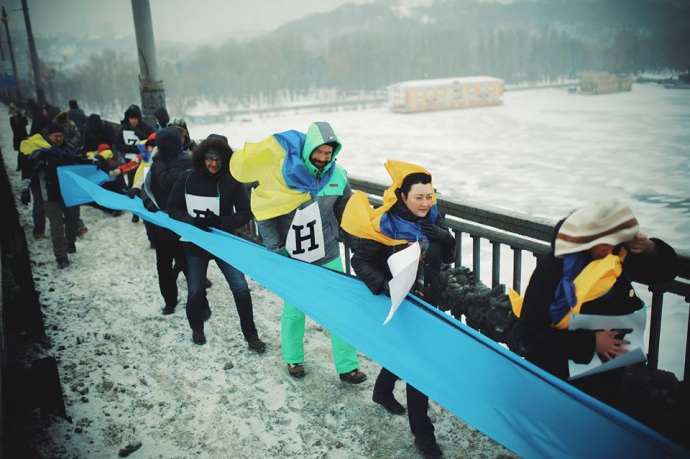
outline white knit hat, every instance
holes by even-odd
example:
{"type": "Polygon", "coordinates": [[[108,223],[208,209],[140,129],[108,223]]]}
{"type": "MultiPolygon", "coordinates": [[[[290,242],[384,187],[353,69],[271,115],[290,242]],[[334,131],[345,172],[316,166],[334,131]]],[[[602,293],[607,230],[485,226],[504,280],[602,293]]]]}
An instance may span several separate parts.
{"type": "Polygon", "coordinates": [[[557,257],[586,250],[598,244],[606,244],[615,245],[632,240],[639,232],[639,225],[631,209],[620,200],[613,198],[607,198],[588,203],[568,216],[563,223],[556,236],[554,254],[557,257]]]}

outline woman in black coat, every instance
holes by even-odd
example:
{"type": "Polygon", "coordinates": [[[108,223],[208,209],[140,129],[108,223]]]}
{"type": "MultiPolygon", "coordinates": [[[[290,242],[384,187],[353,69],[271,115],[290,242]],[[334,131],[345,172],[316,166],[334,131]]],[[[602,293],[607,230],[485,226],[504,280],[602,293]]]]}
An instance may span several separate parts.
{"type": "MultiPolygon", "coordinates": [[[[147,210],[154,212],[159,210],[167,211],[167,203],[177,178],[185,171],[192,167],[191,157],[182,151],[181,136],[175,128],[165,128],[156,134],[156,144],[159,152],[154,157],[144,183],[141,197],[147,210]]],[[[174,268],[173,264],[184,271],[185,259],[179,236],[171,230],[147,222],[147,233],[155,248],[160,290],[165,302],[163,315],[173,314],[178,301],[177,274],[174,268]]]]}
{"type": "MultiPolygon", "coordinates": [[[[211,135],[193,151],[193,168],[181,174],[174,185],[168,203],[168,209],[171,217],[206,230],[213,228],[232,234],[238,229],[248,223],[251,218],[249,198],[243,185],[230,174],[229,163],[232,151],[224,136],[211,135]]],[[[241,329],[250,349],[258,353],[264,353],[267,344],[260,340],[254,323],[252,299],[244,274],[228,263],[191,242],[182,242],[187,261],[187,271],[188,295],[186,309],[188,319],[192,333],[192,339],[195,344],[202,345],[206,343],[204,332],[204,311],[208,309],[206,297],[206,275],[210,260],[214,260],[226,279],[232,292],[239,317],[241,329]]]]}
{"type": "MultiPolygon", "coordinates": [[[[390,256],[416,242],[420,243],[421,253],[416,279],[411,292],[434,306],[438,306],[443,292],[443,286],[440,273],[442,263],[450,264],[455,261],[456,242],[446,225],[435,204],[435,196],[429,172],[417,166],[390,160],[385,164],[395,182],[384,195],[384,201],[380,220],[374,220],[373,227],[374,233],[361,232],[345,223],[346,231],[362,239],[352,259],[352,265],[358,277],[362,279],[373,294],[389,294],[388,284],[392,277],[387,261],[390,256]]],[[[407,383],[407,399],[409,424],[415,439],[415,444],[425,457],[440,457],[442,453],[435,439],[433,424],[427,414],[428,397],[407,383]]],[[[394,398],[393,391],[398,377],[383,367],[374,386],[373,400],[393,414],[403,414],[406,409],[394,398]]],[[[347,206],[356,206],[360,201],[351,199],[347,206]]],[[[348,220],[348,208],[344,220],[348,220]]]]}

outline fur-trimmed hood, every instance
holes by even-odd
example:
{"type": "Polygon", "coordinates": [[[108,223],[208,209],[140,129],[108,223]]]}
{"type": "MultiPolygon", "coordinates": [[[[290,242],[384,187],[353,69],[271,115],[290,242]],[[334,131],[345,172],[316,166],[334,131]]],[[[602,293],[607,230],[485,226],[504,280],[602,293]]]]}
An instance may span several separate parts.
{"type": "Polygon", "coordinates": [[[199,144],[192,154],[193,165],[196,170],[206,170],[203,157],[209,152],[214,151],[221,156],[223,163],[221,170],[229,170],[228,167],[233,151],[226,141],[218,137],[214,137],[210,136],[199,144]]]}

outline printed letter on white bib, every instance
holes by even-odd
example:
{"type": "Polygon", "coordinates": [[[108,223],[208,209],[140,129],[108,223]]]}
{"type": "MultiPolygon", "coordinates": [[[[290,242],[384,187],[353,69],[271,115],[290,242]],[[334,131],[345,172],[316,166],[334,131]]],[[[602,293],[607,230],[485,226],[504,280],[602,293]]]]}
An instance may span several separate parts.
{"type": "Polygon", "coordinates": [[[298,209],[296,212],[287,235],[286,243],[286,247],[291,257],[310,263],[325,257],[325,248],[322,223],[318,203],[315,202],[303,209],[298,209]]]}

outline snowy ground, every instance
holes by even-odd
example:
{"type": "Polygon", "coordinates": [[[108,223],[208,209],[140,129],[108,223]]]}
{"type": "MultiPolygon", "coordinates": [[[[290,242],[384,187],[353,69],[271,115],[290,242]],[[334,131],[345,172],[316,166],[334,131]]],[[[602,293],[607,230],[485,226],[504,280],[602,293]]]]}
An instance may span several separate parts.
{"type": "MultiPolygon", "coordinates": [[[[280,299],[251,281],[258,331],[271,347],[262,357],[248,351],[241,335],[231,295],[215,265],[208,273],[215,286],[208,292],[214,315],[207,325],[207,346],[193,346],[182,305],[173,316],[161,316],[162,301],[157,287],[154,252],[149,249],[142,224],[131,224],[128,214],[117,219],[85,206],[81,213],[89,228],[68,270],[60,271],[55,267],[49,240],[29,241],[35,276],[53,349],[43,352],[57,357],[71,423],[62,420],[42,426],[37,448],[47,457],[113,457],[128,444],[143,444],[132,457],[333,457],[418,457],[405,417],[393,417],[370,401],[372,385],[380,366],[362,354],[361,367],[371,378],[359,387],[341,384],[333,367],[326,331],[309,321],[306,334],[307,378],[296,381],[287,376],[280,354],[280,299]]],[[[383,164],[388,157],[419,163],[432,170],[436,186],[444,195],[556,220],[590,199],[605,195],[617,196],[629,202],[647,234],[662,237],[679,249],[690,250],[690,163],[690,91],[669,91],[654,85],[635,85],[631,93],[587,97],[553,89],[506,93],[503,106],[412,115],[391,114],[384,108],[330,112],[302,112],[242,117],[224,125],[189,126],[195,139],[215,132],[227,135],[233,148],[286,129],[305,130],[311,121],[329,120],[345,145],[339,161],[354,176],[389,183],[383,164]]],[[[501,457],[513,455],[433,402],[430,410],[440,445],[448,457],[501,457]]],[[[689,308],[681,299],[666,296],[660,366],[681,375],[689,308]]],[[[0,139],[8,168],[15,165],[5,109],[0,114],[0,139]]],[[[31,232],[30,211],[20,205],[20,214],[28,236],[31,232]]],[[[395,395],[404,402],[404,385],[399,382],[395,395]]],[[[178,282],[183,303],[186,284],[182,278],[178,282]]],[[[524,267],[524,286],[532,271],[524,267]]]]}
{"type": "MultiPolygon", "coordinates": [[[[282,457],[341,458],[368,457],[421,457],[414,448],[406,416],[392,416],[371,401],[373,382],[381,366],[361,354],[361,368],[370,379],[357,387],[340,382],[333,366],[327,332],[310,320],[307,325],[305,343],[307,376],[299,381],[288,376],[280,355],[280,327],[281,299],[250,281],[258,331],[269,347],[264,356],[251,353],[242,337],[232,297],[219,270],[213,264],[208,276],[215,285],[208,292],[213,315],[206,325],[207,346],[194,346],[183,308],[186,287],[182,275],[178,282],[182,303],[173,316],[160,315],[163,303],[158,290],[154,251],[149,248],[142,223],[132,224],[129,215],[114,218],[88,206],[82,207],[82,216],[90,230],[78,242],[70,269],[57,270],[49,239],[32,240],[30,209],[19,204],[20,217],[29,241],[35,281],[39,292],[52,349],[36,349],[37,356],[51,355],[57,358],[67,411],[73,422],[51,418],[43,420],[34,412],[26,424],[37,431],[33,444],[36,457],[108,458],[131,445],[142,445],[131,457],[148,458],[265,458],[282,457]]],[[[511,453],[432,401],[429,413],[436,427],[437,439],[448,457],[512,457],[511,453]]],[[[19,189],[19,176],[11,170],[16,164],[6,110],[0,112],[0,143],[15,191],[19,189]]],[[[404,384],[398,383],[395,395],[404,403],[404,384]]]]}

